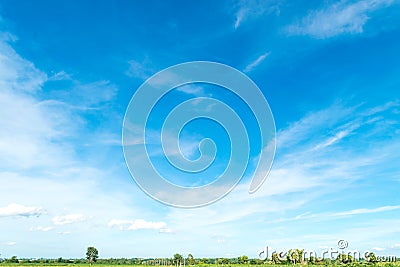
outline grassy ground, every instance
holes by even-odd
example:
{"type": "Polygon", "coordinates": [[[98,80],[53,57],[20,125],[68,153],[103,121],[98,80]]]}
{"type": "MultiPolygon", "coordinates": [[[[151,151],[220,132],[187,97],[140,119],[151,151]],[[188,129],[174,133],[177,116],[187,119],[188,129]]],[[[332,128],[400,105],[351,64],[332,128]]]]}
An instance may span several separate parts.
{"type": "MultiPolygon", "coordinates": [[[[305,264],[307,265],[297,264],[296,265],[290,264],[280,264],[276,265],[272,264],[253,265],[241,264],[243,265],[235,264],[231,264],[221,265],[211,264],[193,265],[190,267],[306,267],[304,266],[313,267],[324,267],[329,266],[334,267],[359,266],[382,267],[400,267],[400,261],[395,262],[382,262],[374,264],[362,263],[358,262],[350,264],[333,264],[327,265],[321,264],[317,265],[305,264]]],[[[14,264],[6,263],[1,263],[0,266],[3,267],[30,267],[35,266],[39,267],[64,266],[85,267],[89,267],[89,264],[81,264],[51,263],[47,263],[43,264],[35,263],[23,264],[25,263],[12,263],[14,264]]],[[[165,266],[143,265],[122,265],[114,264],[116,265],[106,264],[95,264],[91,267],[117,267],[115,266],[122,267],[148,267],[152,266],[157,267],[175,267],[174,265],[170,266],[170,265],[165,266]]]]}
{"type": "MultiPolygon", "coordinates": [[[[252,265],[241,265],[231,264],[223,265],[225,267],[280,267],[295,266],[300,267],[304,266],[315,267],[323,267],[327,266],[338,267],[352,266],[353,267],[360,266],[383,267],[400,267],[400,262],[383,263],[370,264],[356,263],[344,265],[344,264],[336,265],[338,264],[324,265],[310,265],[312,264],[307,265],[295,264],[297,265],[289,264],[291,265],[282,264],[276,265],[272,264],[252,265]]],[[[89,264],[60,264],[48,263],[44,264],[36,263],[25,264],[13,263],[14,264],[6,263],[1,263],[0,266],[9,267],[30,267],[35,266],[39,267],[44,266],[42,267],[60,266],[89,267],[89,264]]],[[[147,265],[120,265],[114,264],[116,265],[106,264],[96,264],[91,267],[109,267],[107,266],[114,267],[144,267],[147,265]]],[[[203,265],[197,265],[192,267],[222,267],[222,265],[206,264],[205,264],[203,265]]],[[[160,267],[166,267],[164,266],[157,266],[160,267]]],[[[166,266],[169,267],[171,266],[166,266]]]]}

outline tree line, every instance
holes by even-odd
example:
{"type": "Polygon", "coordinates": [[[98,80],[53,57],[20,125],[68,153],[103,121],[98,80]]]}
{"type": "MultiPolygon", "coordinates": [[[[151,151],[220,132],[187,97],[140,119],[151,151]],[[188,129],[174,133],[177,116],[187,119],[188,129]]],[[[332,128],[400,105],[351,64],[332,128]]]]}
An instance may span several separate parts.
{"type": "MultiPolygon", "coordinates": [[[[18,259],[16,255],[8,259],[0,259],[0,263],[11,264],[9,263],[36,264],[86,264],[93,265],[94,263],[112,265],[134,265],[157,266],[173,266],[178,267],[196,265],[236,265],[240,264],[247,265],[276,264],[276,265],[283,264],[295,264],[299,263],[317,265],[346,264],[359,263],[349,255],[339,254],[335,260],[327,259],[322,259],[311,257],[307,258],[303,258],[304,250],[296,249],[289,250],[284,257],[276,253],[272,254],[270,259],[260,260],[262,259],[250,259],[248,256],[244,255],[232,258],[196,258],[191,254],[189,254],[185,257],[178,253],[174,254],[172,258],[115,258],[103,259],[99,258],[99,251],[94,247],[88,247],[86,253],[86,257],[79,259],[65,259],[61,257],[56,259],[18,259]]],[[[378,262],[377,257],[372,251],[364,261],[363,259],[363,263],[374,264],[378,262]]]]}

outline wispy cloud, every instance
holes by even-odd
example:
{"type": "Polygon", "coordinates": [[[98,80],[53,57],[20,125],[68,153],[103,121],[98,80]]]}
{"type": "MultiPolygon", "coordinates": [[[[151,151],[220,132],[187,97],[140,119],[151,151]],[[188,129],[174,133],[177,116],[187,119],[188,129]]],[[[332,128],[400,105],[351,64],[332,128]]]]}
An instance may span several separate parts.
{"type": "Polygon", "coordinates": [[[149,229],[158,230],[161,232],[159,233],[169,231],[165,222],[158,222],[146,221],[142,219],[137,219],[132,221],[130,220],[120,220],[112,219],[108,224],[109,227],[116,227],[121,230],[138,230],[149,229]]]}
{"type": "Polygon", "coordinates": [[[61,232],[57,232],[57,234],[62,235],[69,235],[72,233],[69,231],[59,231],[61,232]]]}
{"type": "Polygon", "coordinates": [[[159,231],[159,233],[164,234],[175,234],[175,232],[170,228],[160,228],[159,231]]]}
{"type": "Polygon", "coordinates": [[[32,231],[47,232],[52,230],[54,228],[49,226],[48,227],[38,226],[36,227],[32,227],[28,230],[32,231]]]}
{"type": "Polygon", "coordinates": [[[243,71],[247,73],[250,72],[264,61],[270,54],[270,52],[267,52],[261,55],[255,60],[246,66],[243,71]]]}
{"type": "Polygon", "coordinates": [[[141,62],[140,62],[136,60],[132,60],[128,61],[129,67],[126,71],[125,74],[130,77],[138,78],[143,80],[148,78],[152,75],[155,74],[155,71],[151,64],[149,59],[147,57],[146,59],[141,62]]]}
{"type": "Polygon", "coordinates": [[[111,101],[115,96],[118,90],[118,88],[109,81],[105,80],[97,81],[91,83],[87,83],[81,84],[83,83],[76,82],[76,84],[73,88],[73,92],[71,92],[74,98],[80,100],[80,104],[86,107],[94,107],[111,101]]]}
{"type": "MultiPolygon", "coordinates": [[[[372,144],[361,153],[354,142],[364,142],[372,137],[366,133],[377,130],[385,131],[375,113],[370,111],[374,109],[361,106],[352,106],[348,107],[337,104],[323,110],[313,112],[306,115],[301,119],[289,125],[277,133],[278,155],[265,185],[253,195],[248,195],[248,184],[239,184],[231,193],[211,207],[207,206],[197,210],[189,211],[172,210],[168,217],[173,229],[189,230],[180,220],[191,227],[218,227],[229,224],[237,223],[248,218],[270,217],[299,210],[325,195],[337,190],[343,190],[355,183],[365,179],[365,168],[369,167],[369,175],[373,175],[374,171],[379,171],[380,165],[396,156],[395,151],[400,148],[399,140],[388,139],[384,142],[372,144]],[[225,208],[235,206],[234,210],[225,208]],[[337,133],[331,137],[332,132],[337,133]],[[331,187],[334,182],[335,188],[331,187]],[[341,183],[337,184],[339,178],[341,183]]],[[[344,218],[358,215],[388,212],[400,209],[397,205],[385,205],[377,208],[372,207],[316,214],[305,213],[288,220],[295,220],[317,218],[323,219],[344,218]]],[[[386,112],[390,112],[397,106],[387,105],[386,112]]]]}
{"type": "Polygon", "coordinates": [[[359,127],[362,126],[357,123],[350,123],[350,125],[346,125],[343,130],[339,130],[338,132],[333,135],[335,136],[330,137],[318,144],[312,149],[314,150],[318,150],[332,145],[336,143],[337,142],[341,141],[341,140],[349,135],[359,127]]]}
{"type": "Polygon", "coordinates": [[[71,75],[67,73],[64,71],[61,71],[57,72],[52,75],[47,79],[50,81],[59,81],[68,80],[72,80],[72,79],[71,75]]]}
{"type": "Polygon", "coordinates": [[[282,1],[278,0],[240,0],[237,4],[235,15],[234,29],[237,29],[243,23],[249,19],[254,19],[259,17],[265,14],[269,14],[273,13],[279,16],[280,10],[279,6],[282,1]]]}
{"type": "MultiPolygon", "coordinates": [[[[48,80],[47,75],[38,69],[31,63],[18,55],[9,43],[0,40],[0,107],[0,123],[2,127],[0,134],[0,154],[4,160],[0,161],[0,166],[9,170],[21,170],[46,167],[46,171],[49,171],[49,167],[60,167],[71,163],[74,159],[72,142],[66,140],[63,138],[76,136],[82,134],[82,130],[87,122],[82,114],[89,108],[97,108],[112,100],[116,93],[117,89],[114,85],[107,81],[99,81],[85,84],[78,81],[72,81],[71,86],[68,90],[56,90],[46,94],[45,100],[40,92],[43,86],[48,80]],[[78,114],[77,109],[67,102],[82,106],[78,114]]],[[[58,76],[65,76],[66,74],[62,72],[58,76]]]]}
{"type": "Polygon", "coordinates": [[[372,249],[379,252],[381,251],[385,251],[387,249],[385,248],[377,247],[373,247],[372,249]]]}
{"type": "Polygon", "coordinates": [[[12,203],[7,206],[3,207],[0,207],[0,217],[38,217],[46,212],[44,210],[42,207],[28,206],[12,203]]]}
{"type": "Polygon", "coordinates": [[[189,84],[181,86],[176,89],[177,91],[192,95],[197,96],[202,95],[204,94],[204,90],[201,86],[193,84],[189,84]]]}
{"type": "Polygon", "coordinates": [[[293,24],[287,27],[287,32],[291,35],[307,35],[319,39],[323,39],[333,37],[342,34],[353,34],[362,33],[364,26],[370,18],[369,14],[376,10],[390,6],[395,1],[391,0],[360,0],[355,2],[345,1],[341,1],[319,10],[312,11],[298,23],[293,24]]]}
{"type": "Polygon", "coordinates": [[[52,222],[56,225],[62,225],[69,224],[86,221],[89,218],[82,214],[67,214],[69,215],[57,216],[53,217],[52,222]]]}
{"type": "Polygon", "coordinates": [[[33,93],[40,90],[43,84],[47,79],[47,75],[39,70],[30,62],[24,59],[5,41],[0,39],[0,87],[2,91],[7,90],[13,91],[17,91],[29,93],[33,93]]]}
{"type": "Polygon", "coordinates": [[[396,205],[392,206],[385,206],[374,208],[363,208],[350,210],[346,211],[336,212],[330,212],[324,213],[312,214],[308,212],[304,214],[301,214],[291,218],[286,218],[275,220],[269,222],[276,223],[281,223],[287,221],[308,220],[312,219],[323,220],[330,220],[333,218],[340,218],[361,215],[377,213],[400,210],[400,205],[396,205]]]}

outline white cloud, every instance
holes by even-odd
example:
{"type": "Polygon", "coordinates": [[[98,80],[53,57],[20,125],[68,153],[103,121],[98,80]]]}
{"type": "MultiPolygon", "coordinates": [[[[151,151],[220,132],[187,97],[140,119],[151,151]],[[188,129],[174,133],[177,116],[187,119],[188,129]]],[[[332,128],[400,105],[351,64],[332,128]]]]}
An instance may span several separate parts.
{"type": "Polygon", "coordinates": [[[28,230],[32,231],[47,232],[52,230],[54,228],[52,227],[48,226],[50,227],[36,226],[38,227],[32,227],[28,230]]]}
{"type": "Polygon", "coordinates": [[[147,58],[142,62],[140,62],[136,60],[132,60],[128,61],[129,67],[125,74],[130,77],[138,78],[143,79],[143,80],[148,78],[152,75],[155,74],[155,70],[151,67],[150,68],[151,64],[148,58],[147,58]]]}
{"type": "Polygon", "coordinates": [[[396,205],[398,206],[384,206],[376,208],[369,208],[371,209],[366,208],[356,209],[348,211],[330,214],[331,217],[341,216],[358,215],[363,214],[376,213],[389,211],[398,210],[400,209],[400,205],[396,205]]]}
{"type": "Polygon", "coordinates": [[[12,241],[10,242],[6,242],[5,245],[9,246],[13,246],[17,244],[17,242],[12,241]]]}
{"type": "MultiPolygon", "coordinates": [[[[317,111],[311,112],[307,114],[301,119],[297,121],[292,123],[284,129],[280,130],[277,134],[277,147],[283,148],[301,144],[308,140],[311,134],[319,129],[324,128],[331,128],[338,124],[339,122],[344,123],[348,123],[347,118],[350,118],[350,115],[354,113],[358,106],[352,107],[345,107],[338,105],[334,105],[329,108],[317,111]],[[333,113],[336,116],[332,116],[333,113]]],[[[311,140],[315,142],[315,139],[311,140]]]]}
{"type": "MultiPolygon", "coordinates": [[[[380,143],[369,142],[368,139],[374,137],[367,133],[374,130],[385,131],[374,113],[366,113],[367,108],[359,106],[349,107],[334,105],[328,108],[308,114],[298,121],[292,123],[277,133],[278,149],[279,153],[265,184],[254,194],[248,195],[248,184],[241,183],[228,195],[213,205],[204,207],[194,210],[171,210],[168,219],[170,225],[181,232],[190,231],[194,226],[196,229],[216,227],[223,232],[226,225],[239,223],[244,220],[254,220],[254,218],[271,218],[298,210],[327,194],[346,189],[362,179],[367,179],[365,171],[366,166],[370,175],[379,170],[386,161],[396,158],[400,143],[398,139],[380,143]],[[345,137],[350,137],[350,132],[358,142],[368,142],[372,145],[362,148],[364,152],[360,152],[356,143],[348,145],[343,142],[345,137]],[[334,141],[329,136],[331,132],[336,132],[334,141]],[[357,131],[360,127],[364,127],[362,132],[357,131]],[[318,150],[312,149],[320,145],[318,150]],[[348,131],[346,135],[341,131],[348,131]],[[339,178],[341,182],[337,184],[339,178]]],[[[387,205],[375,208],[365,208],[318,214],[304,213],[288,220],[313,219],[318,218],[322,219],[343,218],[364,214],[369,214],[399,210],[400,206],[391,206],[387,205]]]]}
{"type": "Polygon", "coordinates": [[[386,249],[387,248],[377,247],[373,247],[372,249],[376,251],[385,251],[386,249]]]}
{"type": "Polygon", "coordinates": [[[246,66],[243,71],[247,73],[248,72],[250,72],[264,61],[266,57],[268,57],[270,54],[270,52],[267,52],[261,55],[255,60],[246,66]]]}
{"type": "Polygon", "coordinates": [[[273,13],[279,15],[280,11],[279,7],[281,0],[239,0],[236,9],[235,16],[234,29],[237,29],[244,22],[249,19],[254,19],[259,17],[265,14],[269,14],[273,13]]]}
{"type": "Polygon", "coordinates": [[[38,217],[43,214],[45,213],[44,209],[40,207],[28,206],[21,205],[13,203],[7,206],[3,207],[0,207],[0,217],[31,217],[33,216],[38,217]]]}
{"type": "Polygon", "coordinates": [[[159,230],[160,232],[165,231],[160,229],[167,229],[166,226],[167,226],[165,222],[158,222],[146,221],[142,219],[137,219],[132,221],[130,220],[119,220],[113,219],[108,223],[109,227],[116,227],[120,229],[121,230],[135,230],[150,229],[159,230]]]}
{"type": "Polygon", "coordinates": [[[74,87],[72,95],[74,96],[74,100],[76,103],[76,98],[80,100],[81,104],[87,107],[95,107],[99,105],[104,103],[109,102],[114,98],[118,90],[116,86],[109,81],[104,80],[94,82],[82,84],[78,83],[74,87]]]}
{"type": "Polygon", "coordinates": [[[376,208],[363,208],[350,210],[346,211],[336,212],[320,213],[316,214],[312,214],[308,212],[307,213],[298,215],[292,218],[289,218],[279,219],[271,222],[278,223],[286,221],[308,220],[312,219],[321,220],[331,220],[332,218],[336,218],[367,214],[378,213],[390,211],[399,210],[400,209],[400,205],[396,205],[398,206],[384,206],[376,208]]]}
{"type": "Polygon", "coordinates": [[[47,79],[47,75],[36,69],[32,63],[21,58],[8,43],[0,41],[0,124],[3,128],[0,132],[0,154],[2,158],[0,166],[9,170],[15,169],[22,170],[37,167],[59,166],[68,163],[68,159],[70,151],[63,143],[59,142],[61,138],[69,136],[76,122],[72,123],[72,119],[65,107],[53,101],[42,101],[35,98],[35,93],[41,90],[41,87],[47,79]]]}
{"type": "Polygon", "coordinates": [[[159,233],[168,234],[174,234],[175,232],[170,228],[160,228],[159,231],[159,233]]]}
{"type": "MultiPolygon", "coordinates": [[[[340,141],[351,134],[354,131],[358,129],[361,125],[357,122],[352,122],[347,125],[345,125],[342,127],[340,127],[344,129],[343,130],[339,129],[339,131],[332,137],[330,137],[318,144],[313,148],[313,150],[317,150],[325,148],[334,144],[340,141]]],[[[370,122],[374,122],[373,120],[370,122]]]]}
{"type": "Polygon", "coordinates": [[[227,236],[225,235],[218,234],[214,234],[210,237],[213,239],[215,239],[218,244],[226,243],[227,236]]]}
{"type": "Polygon", "coordinates": [[[62,232],[57,232],[57,234],[62,235],[68,235],[72,233],[69,231],[60,231],[62,232]]]}
{"type": "Polygon", "coordinates": [[[30,62],[20,57],[10,45],[0,39],[0,87],[1,91],[7,90],[12,91],[17,91],[29,93],[33,93],[40,90],[42,85],[47,79],[47,75],[39,70],[30,62]]]}
{"type": "Polygon", "coordinates": [[[234,28],[237,29],[241,23],[247,12],[248,12],[247,9],[243,8],[241,8],[237,11],[235,23],[234,26],[234,28]]]}
{"type": "Polygon", "coordinates": [[[333,37],[342,34],[355,34],[363,32],[363,27],[370,18],[369,14],[378,9],[390,6],[395,1],[391,0],[360,0],[355,2],[351,2],[343,0],[320,10],[310,12],[309,15],[302,19],[300,23],[290,25],[287,29],[288,33],[292,35],[309,35],[315,38],[322,39],[333,37]]]}
{"type": "Polygon", "coordinates": [[[204,90],[201,86],[193,84],[188,84],[181,86],[175,89],[177,90],[177,91],[192,95],[199,96],[197,95],[202,95],[204,94],[204,90]]]}
{"type": "MultiPolygon", "coordinates": [[[[34,64],[24,59],[16,53],[9,43],[0,41],[0,171],[0,220],[4,229],[10,230],[2,232],[1,240],[16,240],[27,253],[41,253],[45,245],[52,242],[57,234],[66,235],[70,233],[65,227],[75,227],[66,224],[89,219],[81,214],[69,216],[70,210],[85,214],[87,210],[100,221],[79,224],[73,231],[79,233],[80,240],[66,237],[64,245],[70,247],[72,252],[68,255],[80,255],[74,250],[82,240],[105,240],[92,230],[107,224],[108,220],[122,216],[129,216],[135,218],[139,215],[150,216],[151,211],[140,208],[152,206],[154,202],[141,196],[141,191],[128,179],[124,178],[126,167],[120,165],[118,159],[111,161],[112,169],[105,165],[104,156],[110,152],[104,150],[104,144],[89,149],[85,146],[91,145],[90,139],[97,139],[98,129],[93,128],[92,121],[86,121],[87,109],[95,107],[97,114],[103,110],[98,105],[112,100],[116,89],[108,80],[85,84],[75,80],[60,83],[69,87],[64,90],[57,88],[57,81],[68,78],[66,73],[61,72],[48,79],[46,74],[35,68],[34,64]],[[42,227],[32,227],[31,220],[14,219],[14,217],[38,216],[42,214],[61,215],[53,218],[54,224],[67,226],[54,226],[52,231],[45,233],[49,217],[42,216],[34,221],[42,227]],[[39,232],[31,233],[40,236],[29,245],[22,241],[26,239],[26,229],[39,232]],[[52,81],[44,91],[42,85],[50,79],[52,81]],[[83,155],[88,149],[91,155],[87,157],[83,155]],[[30,205],[8,204],[13,202],[30,205]],[[105,189],[108,194],[101,194],[105,189]],[[97,156],[103,159],[97,161],[97,156]],[[46,211],[40,207],[46,207],[46,211]]],[[[54,245],[45,255],[55,255],[59,249],[54,245]]],[[[104,124],[100,122],[102,137],[109,135],[104,124]]],[[[96,114],[89,109],[90,120],[96,114]]]]}
{"type": "Polygon", "coordinates": [[[72,80],[72,78],[70,74],[69,74],[64,71],[60,71],[55,73],[47,79],[50,81],[57,81],[68,80],[72,80]]]}
{"type": "Polygon", "coordinates": [[[53,217],[53,219],[52,220],[55,225],[62,225],[69,224],[86,221],[89,218],[81,214],[67,214],[69,215],[57,216],[53,217]]]}

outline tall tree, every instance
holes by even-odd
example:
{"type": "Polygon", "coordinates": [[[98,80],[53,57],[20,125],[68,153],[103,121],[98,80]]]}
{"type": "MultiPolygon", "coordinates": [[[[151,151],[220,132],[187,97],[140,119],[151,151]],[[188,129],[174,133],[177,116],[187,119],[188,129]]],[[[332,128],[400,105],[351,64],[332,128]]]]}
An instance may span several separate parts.
{"type": "Polygon", "coordinates": [[[304,249],[290,249],[287,254],[287,261],[288,263],[292,263],[294,264],[303,262],[303,259],[304,249]]]}
{"type": "Polygon", "coordinates": [[[175,255],[174,253],[173,260],[175,265],[179,265],[183,263],[183,259],[182,255],[181,255],[177,253],[175,255]]]}
{"type": "Polygon", "coordinates": [[[195,263],[194,258],[192,254],[188,254],[187,260],[187,264],[190,265],[194,265],[195,263]]]}
{"type": "Polygon", "coordinates": [[[86,258],[89,260],[90,266],[95,262],[97,261],[98,255],[98,250],[94,247],[88,247],[87,250],[86,254],[86,258]]]}
{"type": "Polygon", "coordinates": [[[248,256],[244,255],[239,257],[238,258],[238,263],[241,264],[247,264],[249,259],[248,260],[248,256]]]}

